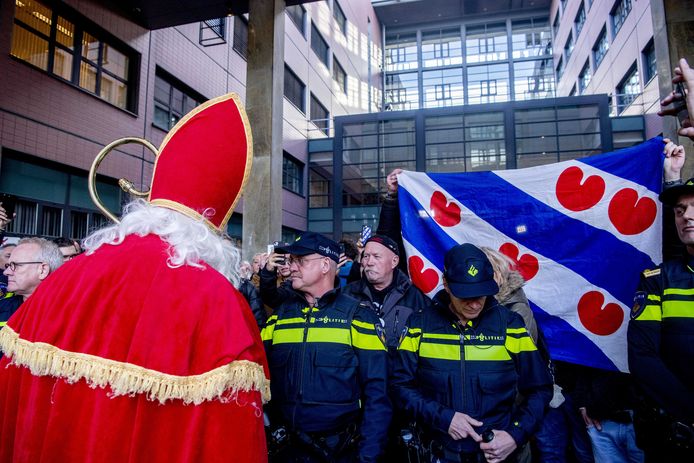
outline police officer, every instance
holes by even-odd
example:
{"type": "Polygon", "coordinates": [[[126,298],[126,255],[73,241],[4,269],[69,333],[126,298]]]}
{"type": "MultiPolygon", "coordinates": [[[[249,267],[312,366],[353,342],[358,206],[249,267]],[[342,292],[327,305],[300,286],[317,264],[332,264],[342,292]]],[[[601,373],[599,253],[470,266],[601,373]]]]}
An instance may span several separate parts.
{"type": "Polygon", "coordinates": [[[521,317],[498,303],[493,297],[498,291],[491,264],[483,252],[472,244],[462,244],[452,248],[445,254],[444,289],[434,297],[434,310],[412,315],[408,322],[409,329],[401,341],[392,380],[396,403],[413,416],[421,427],[425,446],[431,449],[433,458],[443,462],[498,462],[515,460],[514,450],[524,444],[537,428],[552,395],[552,382],[547,367],[525,327],[521,317]],[[517,390],[524,398],[520,404],[514,405],[517,390]]]}
{"type": "Polygon", "coordinates": [[[383,452],[391,416],[391,407],[387,392],[387,353],[385,345],[376,329],[379,320],[373,312],[360,306],[356,299],[339,293],[334,287],[339,251],[338,244],[314,232],[305,232],[293,244],[277,249],[281,253],[289,254],[293,294],[282,303],[268,320],[261,334],[266,347],[271,375],[272,400],[269,409],[271,421],[286,427],[290,437],[290,443],[272,459],[284,462],[318,462],[377,461],[383,452]]]}
{"type": "Polygon", "coordinates": [[[635,420],[638,444],[645,450],[647,461],[694,461],[694,235],[694,178],[683,184],[678,175],[684,162],[684,151],[681,146],[673,148],[668,142],[664,169],[665,187],[659,198],[666,205],[674,208],[675,225],[679,238],[685,246],[687,252],[684,257],[667,261],[656,268],[644,271],[636,294],[628,330],[629,368],[638,385],[644,393],[647,403],[637,413],[635,420]]]}

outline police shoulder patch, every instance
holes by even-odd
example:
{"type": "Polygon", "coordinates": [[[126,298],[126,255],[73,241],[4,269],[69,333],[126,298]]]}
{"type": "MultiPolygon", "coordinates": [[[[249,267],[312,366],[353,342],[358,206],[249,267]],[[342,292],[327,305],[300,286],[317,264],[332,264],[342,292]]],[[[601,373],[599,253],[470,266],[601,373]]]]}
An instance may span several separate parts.
{"type": "Polygon", "coordinates": [[[650,270],[648,269],[643,271],[643,276],[647,278],[650,277],[658,275],[660,275],[661,271],[660,267],[655,269],[650,270]]]}
{"type": "Polygon", "coordinates": [[[631,310],[630,318],[634,319],[638,318],[645,309],[647,296],[646,292],[642,291],[637,291],[634,297],[634,304],[631,310]]]}

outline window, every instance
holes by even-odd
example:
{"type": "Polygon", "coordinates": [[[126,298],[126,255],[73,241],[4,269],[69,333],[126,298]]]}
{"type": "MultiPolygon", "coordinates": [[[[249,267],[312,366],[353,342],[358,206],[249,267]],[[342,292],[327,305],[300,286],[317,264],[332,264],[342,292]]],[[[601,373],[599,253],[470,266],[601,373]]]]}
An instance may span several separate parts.
{"type": "Polygon", "coordinates": [[[323,106],[313,93],[311,93],[310,98],[310,117],[312,122],[320,129],[322,133],[328,135],[329,128],[330,124],[329,117],[329,113],[327,109],[323,106]]]}
{"type": "Polygon", "coordinates": [[[552,66],[552,60],[548,58],[543,60],[520,61],[514,62],[513,66],[514,72],[514,99],[518,101],[523,100],[546,98],[551,98],[555,96],[554,91],[554,70],[552,66]]]}
{"type": "Polygon", "coordinates": [[[496,79],[491,80],[484,80],[480,81],[481,87],[481,95],[484,96],[497,95],[496,79]]]}
{"type": "Polygon", "coordinates": [[[592,76],[589,61],[587,60],[584,65],[578,77],[578,85],[579,91],[582,95],[584,93],[589,83],[592,76]]]}
{"type": "Polygon", "coordinates": [[[168,131],[186,114],[200,104],[206,99],[175,79],[167,73],[160,69],[157,69],[155,78],[154,101],[154,118],[153,125],[164,130],[168,131]]]}
{"type": "Polygon", "coordinates": [[[326,42],[322,37],[315,25],[316,24],[312,24],[311,29],[311,47],[322,63],[327,67],[329,62],[329,53],[328,46],[326,42]]]}
{"type": "Polygon", "coordinates": [[[415,69],[418,67],[418,61],[417,38],[415,33],[409,33],[407,34],[397,34],[386,37],[386,48],[385,52],[386,64],[386,71],[397,71],[415,69]]]}
{"type": "Polygon", "coordinates": [[[386,110],[406,110],[419,108],[419,95],[418,76],[416,71],[410,73],[386,74],[385,100],[386,110]]]}
{"type": "Polygon", "coordinates": [[[333,1],[333,16],[342,33],[346,36],[347,30],[347,20],[345,15],[342,9],[337,1],[333,1]]]}
{"type": "Polygon", "coordinates": [[[614,36],[616,36],[624,23],[631,9],[631,0],[617,0],[617,2],[613,8],[611,15],[612,24],[613,26],[614,36]]]}
{"type": "Polygon", "coordinates": [[[451,106],[464,104],[464,100],[463,73],[460,67],[431,70],[427,70],[422,73],[422,87],[424,103],[424,108],[451,106]]]}
{"type": "Polygon", "coordinates": [[[466,54],[468,63],[478,63],[508,59],[508,36],[505,23],[501,23],[478,26],[471,26],[466,29],[466,54]]]}
{"type": "Polygon", "coordinates": [[[570,96],[571,97],[576,95],[576,86],[575,83],[572,87],[571,91],[570,91],[568,96],[570,96]]]}
{"type": "Polygon", "coordinates": [[[284,83],[284,96],[295,106],[302,112],[305,113],[305,85],[285,64],[284,83]]]}
{"type": "Polygon", "coordinates": [[[560,57],[559,60],[556,70],[557,80],[558,81],[560,80],[563,74],[564,69],[563,58],[560,57]]]}
{"type": "Polygon", "coordinates": [[[233,49],[240,55],[245,59],[247,59],[248,35],[248,24],[246,19],[242,16],[234,16],[234,30],[233,49]]]}
{"type": "Polygon", "coordinates": [[[303,195],[303,176],[304,164],[295,159],[285,151],[283,154],[283,164],[282,187],[296,194],[303,195]]]}
{"type": "Polygon", "coordinates": [[[560,18],[559,11],[557,11],[557,14],[556,14],[552,24],[552,27],[553,33],[556,39],[557,32],[560,24],[560,18]]]}
{"type": "Polygon", "coordinates": [[[304,8],[300,5],[295,5],[293,6],[287,6],[285,10],[289,16],[292,21],[300,31],[302,35],[305,35],[305,12],[304,8]]]}
{"type": "Polygon", "coordinates": [[[597,69],[607,52],[609,48],[609,44],[606,32],[606,28],[604,26],[592,50],[594,61],[595,70],[597,69]]]}
{"type": "Polygon", "coordinates": [[[582,2],[577,13],[574,23],[575,21],[576,34],[577,38],[579,36],[584,24],[585,24],[586,19],[586,15],[584,5],[582,2]]]}
{"type": "Polygon", "coordinates": [[[333,78],[338,85],[341,90],[347,95],[347,77],[346,73],[343,68],[333,55],[333,78]]]}
{"type": "Polygon", "coordinates": [[[619,114],[625,110],[636,98],[640,92],[640,85],[638,71],[635,62],[617,87],[617,113],[619,114]]]}
{"type": "Polygon", "coordinates": [[[226,43],[226,17],[217,18],[206,20],[200,22],[199,43],[204,46],[212,46],[226,43]]]}
{"type": "Polygon", "coordinates": [[[512,54],[514,59],[522,58],[526,58],[552,54],[551,35],[549,24],[546,18],[531,18],[533,19],[515,20],[512,23],[512,54]]]}
{"type": "Polygon", "coordinates": [[[421,47],[422,59],[422,64],[425,68],[455,65],[462,65],[462,45],[460,28],[438,30],[422,32],[422,43],[421,47]]]}
{"type": "Polygon", "coordinates": [[[565,58],[567,62],[568,62],[573,51],[574,47],[574,45],[573,34],[570,32],[565,45],[564,50],[565,58]]]}
{"type": "Polygon", "coordinates": [[[652,39],[643,51],[644,69],[645,77],[644,81],[649,83],[651,79],[657,75],[657,67],[654,44],[652,39]]]}
{"type": "Polygon", "coordinates": [[[17,1],[15,8],[15,16],[12,36],[11,55],[89,92],[118,107],[136,112],[135,84],[132,77],[138,67],[139,58],[136,53],[89,22],[78,14],[59,3],[55,10],[36,1],[26,2],[17,1]]]}

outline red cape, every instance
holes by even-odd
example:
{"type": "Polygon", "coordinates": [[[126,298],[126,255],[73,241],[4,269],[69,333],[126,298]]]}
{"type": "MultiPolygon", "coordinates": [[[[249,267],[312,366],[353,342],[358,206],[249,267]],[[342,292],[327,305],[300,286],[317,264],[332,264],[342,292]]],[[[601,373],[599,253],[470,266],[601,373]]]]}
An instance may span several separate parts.
{"type": "Polygon", "coordinates": [[[120,245],[104,245],[92,255],[84,255],[70,261],[45,280],[0,332],[0,346],[6,355],[0,362],[0,462],[252,462],[267,461],[261,404],[269,399],[269,376],[266,359],[255,320],[245,300],[221,274],[205,265],[204,269],[187,266],[172,268],[167,265],[167,244],[156,235],[130,236],[120,245]]]}

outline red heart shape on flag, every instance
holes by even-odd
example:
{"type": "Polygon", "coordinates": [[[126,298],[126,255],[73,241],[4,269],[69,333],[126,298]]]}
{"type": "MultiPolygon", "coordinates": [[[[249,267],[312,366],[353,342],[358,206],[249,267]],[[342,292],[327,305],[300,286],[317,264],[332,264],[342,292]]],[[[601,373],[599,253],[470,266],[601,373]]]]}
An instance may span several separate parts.
{"type": "Polygon", "coordinates": [[[558,178],[556,186],[556,195],[561,205],[572,211],[576,212],[589,209],[597,204],[602,197],[605,191],[605,182],[602,177],[596,175],[588,176],[582,184],[583,172],[578,166],[572,166],[563,171],[558,178]]]}
{"type": "Polygon", "coordinates": [[[518,270],[526,281],[531,280],[537,273],[539,269],[539,262],[537,258],[530,254],[523,254],[519,259],[519,248],[512,243],[504,243],[499,249],[500,252],[510,258],[515,262],[518,270]]]}
{"type": "Polygon", "coordinates": [[[430,207],[434,220],[443,227],[450,227],[458,224],[461,220],[461,208],[456,204],[448,201],[445,195],[439,191],[435,191],[432,196],[430,202],[430,207]]]}
{"type": "Polygon", "coordinates": [[[408,260],[410,277],[415,285],[424,293],[428,293],[435,289],[439,282],[439,275],[435,270],[430,268],[425,270],[423,260],[418,256],[411,256],[408,260]]]}
{"type": "Polygon", "coordinates": [[[657,206],[654,200],[646,196],[639,199],[637,190],[629,188],[624,188],[616,193],[611,200],[608,209],[608,214],[612,223],[619,232],[625,235],[635,235],[644,231],[650,227],[656,219],[657,211],[657,206]]]}
{"type": "Polygon", "coordinates": [[[613,303],[609,303],[603,307],[604,297],[602,293],[598,291],[589,291],[582,296],[578,303],[577,307],[579,318],[584,327],[594,334],[604,336],[612,334],[618,330],[622,323],[624,318],[624,313],[621,307],[617,304],[613,303]]]}

